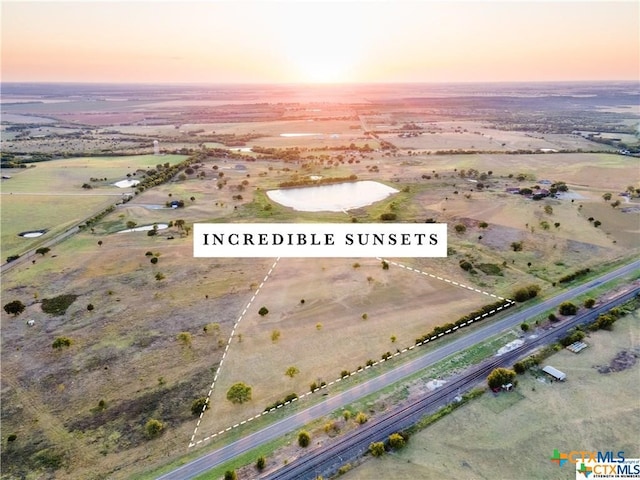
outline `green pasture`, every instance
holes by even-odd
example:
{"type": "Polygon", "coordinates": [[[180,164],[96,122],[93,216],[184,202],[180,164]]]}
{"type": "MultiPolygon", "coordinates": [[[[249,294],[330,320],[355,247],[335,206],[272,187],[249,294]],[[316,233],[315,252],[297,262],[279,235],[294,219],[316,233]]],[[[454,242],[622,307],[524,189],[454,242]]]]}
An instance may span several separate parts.
{"type": "Polygon", "coordinates": [[[90,216],[115,203],[120,197],[87,195],[77,196],[31,195],[1,195],[0,239],[2,247],[2,260],[11,255],[21,254],[51,239],[68,228],[90,216]],[[22,232],[42,229],[47,229],[47,233],[39,237],[31,238],[24,238],[17,235],[22,232]]]}

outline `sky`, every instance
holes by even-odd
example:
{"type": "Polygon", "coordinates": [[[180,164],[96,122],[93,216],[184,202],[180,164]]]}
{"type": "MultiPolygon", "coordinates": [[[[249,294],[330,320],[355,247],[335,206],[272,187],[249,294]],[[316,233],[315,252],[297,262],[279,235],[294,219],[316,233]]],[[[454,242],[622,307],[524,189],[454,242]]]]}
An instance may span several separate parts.
{"type": "Polygon", "coordinates": [[[238,83],[470,82],[555,81],[596,81],[625,80],[640,81],[640,1],[433,1],[218,1],[175,2],[167,1],[59,1],[1,0],[1,81],[6,82],[238,83]]]}

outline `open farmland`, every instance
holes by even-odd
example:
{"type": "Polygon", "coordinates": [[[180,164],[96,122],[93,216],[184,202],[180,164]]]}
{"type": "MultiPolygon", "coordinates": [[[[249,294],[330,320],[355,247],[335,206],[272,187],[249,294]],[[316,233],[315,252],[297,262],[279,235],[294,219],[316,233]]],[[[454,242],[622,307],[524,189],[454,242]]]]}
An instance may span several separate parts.
{"type": "Polygon", "coordinates": [[[383,270],[379,261],[372,259],[281,259],[239,323],[212,398],[212,414],[207,414],[199,429],[204,435],[216,432],[261,412],[264,408],[292,392],[305,393],[311,383],[329,382],[339,378],[341,370],[353,371],[364,366],[368,360],[378,361],[382,354],[413,345],[416,339],[431,330],[495,300],[487,296],[469,291],[398,267],[383,270]],[[253,387],[252,401],[239,407],[224,401],[228,388],[240,380],[253,387]],[[292,365],[300,371],[291,379],[284,373],[292,365]],[[265,305],[270,312],[264,317],[257,313],[265,305]]]}
{"type": "MultiPolygon", "coordinates": [[[[395,214],[397,223],[434,221],[448,224],[448,258],[402,259],[401,264],[507,299],[522,285],[538,285],[542,298],[562,291],[561,277],[586,267],[596,273],[638,255],[638,158],[616,153],[615,148],[572,134],[555,104],[523,99],[523,119],[537,108],[548,108],[547,125],[538,131],[503,115],[501,100],[481,100],[486,106],[477,117],[465,110],[472,101],[456,106],[435,93],[427,107],[406,87],[370,87],[291,92],[273,88],[263,92],[249,86],[230,91],[168,90],[164,96],[140,88],[69,105],[42,103],[1,107],[14,121],[2,123],[3,161],[15,166],[28,159],[36,167],[3,169],[11,178],[2,181],[2,244],[4,257],[52,237],[57,229],[78,222],[136,189],[113,187],[115,181],[140,178],[144,171],[191,157],[191,164],[163,183],[140,191],[96,223],[52,248],[51,252],[2,273],[2,299],[23,301],[27,309],[16,318],[2,311],[2,430],[18,435],[1,459],[8,478],[128,478],[182,457],[199,418],[191,412],[193,401],[206,397],[229,340],[229,350],[195,441],[244,420],[290,393],[305,394],[312,382],[327,381],[405,347],[437,325],[448,323],[496,299],[401,268],[392,257],[387,271],[377,259],[280,260],[258,294],[251,300],[275,259],[193,259],[192,225],[197,222],[235,223],[254,222],[380,222],[382,214],[395,214]],[[286,183],[313,187],[318,179],[376,180],[399,191],[373,205],[342,212],[299,212],[272,202],[265,193],[286,183]],[[117,151],[150,151],[156,138],[166,155],[43,160],[69,152],[92,152],[97,144],[113,142],[117,151]],[[566,182],[568,192],[538,200],[505,191],[509,188],[549,188],[555,182],[566,182]],[[225,399],[227,388],[239,380],[254,388],[251,402],[235,406],[225,399]],[[42,310],[43,301],[63,294],[77,296],[65,312],[55,316],[42,310]],[[170,226],[150,236],[145,232],[118,233],[130,223],[140,226],[165,223],[170,226]],[[436,133],[400,138],[405,123],[431,128],[436,133]],[[150,439],[144,427],[151,418],[163,423],[162,435],[150,439]],[[51,229],[38,239],[21,239],[16,233],[39,228],[51,229]],[[615,209],[601,197],[607,191],[623,202],[615,209]],[[69,338],[69,347],[53,348],[55,339],[69,338]],[[291,378],[284,374],[291,365],[300,371],[291,378]],[[263,317],[257,313],[262,305],[270,311],[263,317]],[[632,186],[629,197],[616,196],[632,186]],[[595,228],[591,215],[603,223],[595,228]],[[539,152],[548,147],[562,152],[539,152]],[[474,146],[475,153],[459,153],[474,146]]],[[[593,123],[631,135],[638,120],[630,110],[600,117],[588,104],[575,121],[587,132],[593,123]]]]}
{"type": "Polygon", "coordinates": [[[586,341],[590,347],[576,355],[565,349],[545,360],[568,375],[565,383],[551,383],[543,376],[528,373],[518,378],[519,384],[513,392],[503,392],[496,396],[487,393],[411,437],[405,449],[381,459],[372,458],[342,477],[348,480],[391,477],[410,478],[472,479],[491,478],[503,479],[520,478],[534,479],[571,478],[573,465],[561,467],[549,461],[555,448],[561,451],[624,451],[627,458],[635,458],[640,447],[637,436],[640,410],[637,399],[640,394],[637,363],[625,370],[606,374],[599,373],[596,366],[609,364],[620,351],[640,354],[640,315],[636,309],[634,314],[617,321],[612,332],[601,331],[590,334],[586,341]]]}
{"type": "Polygon", "coordinates": [[[112,184],[118,181],[126,180],[128,174],[135,178],[141,175],[142,171],[155,168],[158,163],[176,163],[187,157],[175,155],[159,156],[147,155],[145,156],[77,158],[38,163],[27,169],[10,169],[7,173],[11,178],[2,180],[2,206],[1,233],[3,259],[9,256],[23,253],[53,238],[58,234],[92,216],[109,206],[122,202],[123,193],[132,194],[133,190],[129,188],[121,189],[112,184]],[[20,232],[47,230],[41,237],[27,238],[19,237],[20,232]],[[89,190],[82,185],[91,185],[89,190]]]}

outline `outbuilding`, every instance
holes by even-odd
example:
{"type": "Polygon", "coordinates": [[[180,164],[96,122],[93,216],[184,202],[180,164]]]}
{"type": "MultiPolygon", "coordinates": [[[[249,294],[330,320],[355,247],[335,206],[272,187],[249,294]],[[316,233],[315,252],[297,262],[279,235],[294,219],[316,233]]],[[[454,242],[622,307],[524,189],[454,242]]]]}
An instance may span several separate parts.
{"type": "Polygon", "coordinates": [[[566,374],[560,371],[552,366],[547,365],[541,370],[545,373],[549,375],[555,379],[556,380],[561,381],[565,381],[566,379],[566,374]]]}

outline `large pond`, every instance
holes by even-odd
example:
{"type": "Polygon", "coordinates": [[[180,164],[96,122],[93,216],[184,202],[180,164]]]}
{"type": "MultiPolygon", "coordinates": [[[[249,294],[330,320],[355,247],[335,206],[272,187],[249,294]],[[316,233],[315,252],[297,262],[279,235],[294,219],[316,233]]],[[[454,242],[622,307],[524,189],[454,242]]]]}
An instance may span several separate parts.
{"type": "Polygon", "coordinates": [[[268,197],[275,202],[299,211],[315,212],[324,211],[338,212],[370,205],[387,197],[399,191],[384,184],[372,181],[359,181],[344,183],[309,187],[274,190],[267,192],[268,197]]]}

